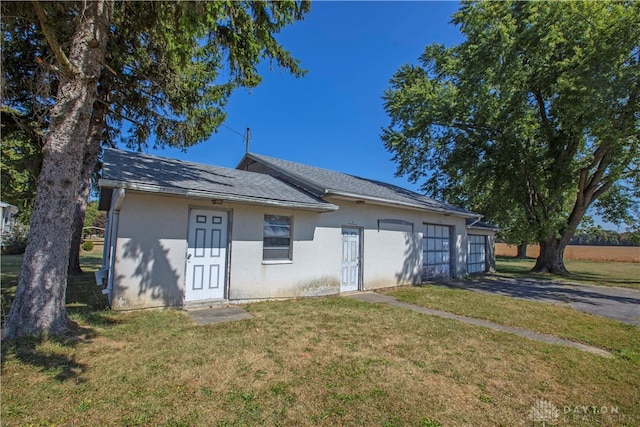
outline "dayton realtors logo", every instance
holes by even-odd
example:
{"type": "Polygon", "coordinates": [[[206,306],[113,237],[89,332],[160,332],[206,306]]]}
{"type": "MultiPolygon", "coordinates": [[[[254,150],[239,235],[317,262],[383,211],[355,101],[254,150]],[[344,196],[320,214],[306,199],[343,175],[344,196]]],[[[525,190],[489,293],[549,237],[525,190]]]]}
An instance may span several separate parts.
{"type": "Polygon", "coordinates": [[[528,419],[536,423],[542,423],[543,426],[550,425],[555,425],[558,421],[560,417],[560,412],[557,407],[550,402],[544,400],[540,400],[533,405],[529,410],[528,419]]]}
{"type": "Polygon", "coordinates": [[[528,420],[534,423],[541,423],[542,426],[552,426],[557,424],[560,420],[572,422],[588,422],[593,421],[597,418],[609,418],[609,421],[627,422],[626,423],[635,421],[633,416],[625,416],[620,413],[617,406],[596,406],[592,405],[584,406],[564,406],[560,409],[550,402],[545,400],[539,400],[529,409],[528,416],[528,420]]]}

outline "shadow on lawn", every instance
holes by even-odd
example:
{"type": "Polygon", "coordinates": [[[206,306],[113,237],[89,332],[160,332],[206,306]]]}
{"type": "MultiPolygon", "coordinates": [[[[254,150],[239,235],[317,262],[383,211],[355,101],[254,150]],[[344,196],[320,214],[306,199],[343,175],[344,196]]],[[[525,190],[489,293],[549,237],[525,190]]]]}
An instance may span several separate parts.
{"type": "MultiPolygon", "coordinates": [[[[68,331],[63,334],[47,336],[43,335],[21,338],[9,341],[3,341],[2,346],[1,359],[2,371],[8,358],[15,358],[23,363],[40,368],[42,372],[53,375],[55,379],[61,382],[73,379],[78,383],[85,382],[81,376],[87,369],[87,365],[77,361],[74,353],[69,351],[82,343],[89,343],[96,335],[94,329],[89,326],[82,326],[70,320],[68,331]],[[64,347],[59,351],[51,350],[57,346],[64,347]],[[47,343],[55,344],[46,349],[47,343]]],[[[91,324],[104,326],[116,323],[104,313],[92,312],[85,314],[85,319],[91,324]]]]}
{"type": "MultiPolygon", "coordinates": [[[[572,275],[567,276],[557,277],[558,282],[577,282],[578,285],[591,285],[590,281],[596,283],[603,281],[611,284],[620,285],[625,285],[625,287],[636,288],[640,287],[640,276],[636,277],[612,278],[610,274],[600,273],[593,271],[582,271],[577,273],[572,270],[571,265],[566,266],[572,275]]],[[[502,257],[496,257],[500,261],[499,274],[514,275],[520,278],[552,281],[556,278],[552,276],[550,279],[545,279],[541,274],[531,272],[536,260],[535,258],[524,258],[502,257]]],[[[591,261],[596,263],[607,264],[603,261],[591,261]]],[[[573,260],[576,262],[589,262],[585,260],[573,260]]]]}
{"type": "MultiPolygon", "coordinates": [[[[77,382],[83,382],[81,376],[87,369],[86,364],[77,361],[73,351],[79,344],[91,342],[96,335],[94,327],[107,327],[118,323],[107,313],[108,302],[98,286],[96,286],[93,272],[88,271],[79,275],[69,276],[66,294],[67,308],[67,313],[82,323],[69,320],[69,328],[66,333],[58,335],[40,335],[2,342],[1,363],[3,372],[6,360],[14,358],[24,363],[39,368],[44,372],[51,375],[57,380],[62,382],[73,378],[77,382]]],[[[19,266],[11,271],[3,272],[2,281],[2,327],[4,327],[4,318],[8,313],[15,294],[15,288],[19,271],[19,266]]],[[[84,258],[83,266],[90,264],[97,264],[99,260],[88,263],[84,258]]],[[[3,270],[8,264],[3,260],[3,270]]],[[[87,270],[91,270],[94,265],[90,265],[87,270]]]]}
{"type": "Polygon", "coordinates": [[[453,288],[473,290],[518,298],[543,301],[562,302],[576,301],[596,305],[602,300],[614,301],[623,304],[629,304],[633,306],[640,306],[640,299],[632,295],[628,296],[626,290],[621,295],[613,288],[596,288],[586,285],[574,285],[536,278],[512,278],[495,275],[487,275],[464,280],[437,281],[437,285],[453,288]]]}
{"type": "Polygon", "coordinates": [[[606,281],[606,282],[618,285],[633,285],[633,288],[640,287],[640,276],[637,280],[631,279],[613,279],[602,274],[580,272],[582,273],[574,273],[570,276],[568,276],[568,280],[574,279],[575,280],[590,282],[606,281]]]}

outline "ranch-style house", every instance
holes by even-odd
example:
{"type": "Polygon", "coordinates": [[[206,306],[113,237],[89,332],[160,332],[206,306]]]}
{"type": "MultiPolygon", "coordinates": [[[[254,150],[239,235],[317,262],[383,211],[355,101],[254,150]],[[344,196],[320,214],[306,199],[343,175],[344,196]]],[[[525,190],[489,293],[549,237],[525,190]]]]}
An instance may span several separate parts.
{"type": "Polygon", "coordinates": [[[478,214],[427,197],[390,184],[253,153],[247,153],[236,169],[225,168],[111,149],[104,153],[99,208],[108,212],[102,270],[95,274],[115,311],[168,306],[184,307],[272,299],[327,295],[360,290],[368,290],[485,272],[494,269],[494,227],[481,222],[478,214]]]}

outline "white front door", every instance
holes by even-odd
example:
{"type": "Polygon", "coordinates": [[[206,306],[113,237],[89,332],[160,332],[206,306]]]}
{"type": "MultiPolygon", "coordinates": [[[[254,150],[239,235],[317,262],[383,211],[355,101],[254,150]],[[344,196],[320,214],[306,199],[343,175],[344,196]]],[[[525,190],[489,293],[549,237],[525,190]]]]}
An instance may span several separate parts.
{"type": "Polygon", "coordinates": [[[191,209],[189,219],[188,242],[186,268],[186,280],[185,301],[194,301],[224,298],[226,271],[227,245],[227,225],[228,221],[226,212],[207,210],[191,209]]]}
{"type": "Polygon", "coordinates": [[[342,228],[342,254],[341,279],[340,292],[355,291],[359,289],[360,275],[360,229],[356,228],[342,228]]]}

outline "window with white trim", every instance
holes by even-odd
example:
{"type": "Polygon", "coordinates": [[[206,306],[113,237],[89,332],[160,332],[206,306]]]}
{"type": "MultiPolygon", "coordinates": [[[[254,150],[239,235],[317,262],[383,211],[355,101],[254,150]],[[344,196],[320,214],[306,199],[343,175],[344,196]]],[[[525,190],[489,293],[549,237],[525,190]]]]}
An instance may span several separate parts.
{"type": "Polygon", "coordinates": [[[286,260],[291,260],[291,233],[292,217],[288,216],[274,215],[264,215],[264,222],[263,247],[263,260],[267,261],[286,260]]]}
{"type": "Polygon", "coordinates": [[[446,226],[431,224],[425,224],[425,231],[423,237],[423,260],[422,279],[439,278],[450,278],[450,263],[451,258],[450,253],[450,227],[446,226]]]}

